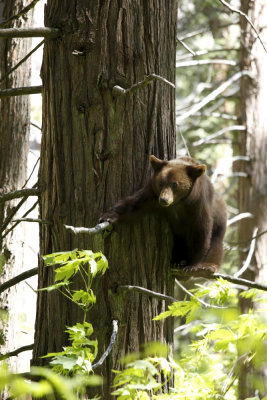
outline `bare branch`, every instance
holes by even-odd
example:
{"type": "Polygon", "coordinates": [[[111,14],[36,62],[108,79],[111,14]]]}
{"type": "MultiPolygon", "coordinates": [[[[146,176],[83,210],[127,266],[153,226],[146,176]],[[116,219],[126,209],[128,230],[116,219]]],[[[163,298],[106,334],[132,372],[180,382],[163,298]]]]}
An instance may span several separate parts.
{"type": "Polygon", "coordinates": [[[243,219],[248,218],[254,218],[254,215],[248,212],[244,212],[246,213],[241,213],[236,216],[232,218],[227,221],[227,227],[243,219]]]}
{"type": "Polygon", "coordinates": [[[30,345],[23,346],[13,351],[7,353],[3,355],[0,355],[0,360],[3,360],[11,357],[16,356],[21,353],[27,351],[32,350],[34,346],[34,344],[30,344],[30,345]]]}
{"type": "Polygon", "coordinates": [[[22,87],[17,88],[13,88],[0,90],[0,98],[5,97],[18,96],[22,95],[26,95],[37,94],[42,93],[42,85],[38,86],[22,87]]]}
{"type": "Polygon", "coordinates": [[[243,70],[238,72],[231,77],[212,92],[198,103],[193,106],[192,106],[190,110],[177,117],[176,122],[177,124],[183,121],[187,118],[193,115],[209,103],[214,100],[235,82],[244,76],[250,76],[251,78],[251,74],[247,70],[243,70]]]}
{"type": "Polygon", "coordinates": [[[175,297],[165,295],[160,293],[155,292],[145,288],[139,286],[125,285],[121,285],[118,287],[118,291],[119,290],[136,291],[149,296],[170,302],[177,302],[177,299],[173,298],[175,297]]]}
{"type": "Polygon", "coordinates": [[[267,50],[257,30],[249,17],[245,13],[238,9],[232,6],[224,0],[219,0],[221,4],[222,4],[226,7],[233,12],[237,13],[245,18],[246,20],[251,26],[260,42],[266,53],[267,53],[267,50]]]}
{"type": "Polygon", "coordinates": [[[13,72],[29,58],[39,47],[44,44],[44,40],[43,40],[22,59],[11,69],[1,78],[0,82],[4,81],[7,77],[8,76],[13,72]]]}
{"type": "Polygon", "coordinates": [[[1,203],[18,198],[24,197],[35,196],[39,196],[40,192],[40,189],[36,188],[31,188],[29,189],[23,189],[12,192],[7,193],[3,194],[0,194],[0,203],[1,203]]]}
{"type": "Polygon", "coordinates": [[[112,224],[109,222],[105,221],[96,225],[95,227],[91,228],[79,227],[75,227],[67,225],[64,225],[66,229],[70,230],[71,231],[75,234],[79,234],[84,233],[91,235],[93,235],[105,230],[111,230],[112,228],[112,224]]]}
{"type": "Polygon", "coordinates": [[[154,80],[158,80],[169,85],[175,89],[175,84],[160,76],[153,73],[149,75],[144,79],[144,80],[133,85],[129,88],[125,89],[117,85],[113,87],[112,92],[112,96],[117,97],[123,95],[132,94],[141,89],[145,87],[149,84],[154,80]]]}
{"type": "Polygon", "coordinates": [[[188,67],[193,66],[205,65],[216,64],[221,64],[235,66],[238,64],[236,62],[232,60],[222,59],[211,59],[209,60],[194,60],[181,62],[177,62],[176,64],[176,68],[188,67]]]}
{"type": "Polygon", "coordinates": [[[198,302],[205,306],[205,307],[210,308],[221,309],[225,309],[229,307],[219,306],[218,306],[206,303],[206,302],[199,298],[189,291],[176,279],[175,278],[175,283],[187,294],[191,297],[192,297],[198,300],[198,302]]]}
{"type": "Polygon", "coordinates": [[[0,28],[6,27],[8,24],[15,20],[16,20],[30,11],[36,4],[39,0],[34,0],[30,3],[16,14],[17,15],[14,15],[4,22],[0,24],[0,28]]]}
{"type": "Polygon", "coordinates": [[[238,285],[256,289],[264,291],[267,291],[267,286],[259,283],[254,282],[241,278],[236,278],[232,276],[224,274],[219,273],[215,273],[213,274],[207,271],[202,270],[192,272],[192,271],[188,272],[187,273],[186,268],[182,270],[176,269],[171,269],[171,274],[179,279],[183,280],[188,279],[194,277],[202,277],[206,279],[212,279],[210,280],[221,278],[225,280],[238,285]]]}
{"type": "Polygon", "coordinates": [[[0,293],[1,293],[15,285],[22,281],[31,277],[38,274],[38,268],[34,268],[20,274],[15,277],[0,285],[0,293]]]}
{"type": "Polygon", "coordinates": [[[15,219],[10,222],[33,222],[37,223],[44,224],[52,225],[52,222],[47,220],[43,220],[34,218],[18,218],[20,219],[15,219]]]}
{"type": "MultiPolygon", "coordinates": [[[[193,37],[199,35],[212,31],[210,30],[212,29],[204,27],[193,32],[188,33],[181,37],[180,38],[182,41],[193,37]]],[[[234,25],[238,24],[238,20],[235,24],[235,22],[225,23],[227,24],[222,24],[217,27],[219,29],[228,27],[234,25]]]]}
{"type": "Polygon", "coordinates": [[[16,28],[4,29],[0,29],[0,38],[19,38],[36,37],[55,38],[59,36],[60,34],[60,30],[56,28],[46,27],[41,27],[39,28],[16,28]]]}
{"type": "MultiPolygon", "coordinates": [[[[19,222],[15,222],[10,229],[7,230],[3,236],[2,234],[2,239],[8,235],[20,222],[19,220],[19,222]]],[[[21,217],[23,218],[27,216],[38,204],[38,200],[37,200],[30,209],[25,212],[25,214],[21,217]]],[[[16,209],[15,212],[12,213],[12,216],[9,216],[8,223],[12,220],[12,218],[15,214],[17,211],[16,209]]],[[[25,198],[24,197],[23,202],[27,199],[25,198]]],[[[7,226],[5,220],[5,227],[7,226]]]]}
{"type": "Polygon", "coordinates": [[[177,37],[177,41],[192,55],[195,56],[196,54],[188,45],[184,43],[184,41],[178,38],[177,37]]]}
{"type": "Polygon", "coordinates": [[[199,146],[207,143],[220,136],[221,136],[227,132],[234,131],[243,131],[247,129],[242,125],[234,125],[232,126],[226,127],[217,132],[213,134],[208,136],[207,138],[201,139],[192,143],[192,146],[199,146]]]}
{"type": "Polygon", "coordinates": [[[113,326],[113,329],[109,345],[105,352],[104,353],[101,357],[99,361],[92,365],[93,370],[94,369],[103,364],[104,361],[107,357],[111,351],[115,342],[118,330],[118,322],[117,320],[113,320],[112,322],[113,326]]]}
{"type": "Polygon", "coordinates": [[[258,230],[257,226],[256,228],[254,228],[252,236],[253,238],[251,242],[250,248],[248,254],[248,255],[242,267],[239,271],[234,274],[234,277],[237,278],[239,277],[246,271],[250,264],[252,257],[254,253],[256,244],[256,240],[255,236],[257,235],[258,230]]]}

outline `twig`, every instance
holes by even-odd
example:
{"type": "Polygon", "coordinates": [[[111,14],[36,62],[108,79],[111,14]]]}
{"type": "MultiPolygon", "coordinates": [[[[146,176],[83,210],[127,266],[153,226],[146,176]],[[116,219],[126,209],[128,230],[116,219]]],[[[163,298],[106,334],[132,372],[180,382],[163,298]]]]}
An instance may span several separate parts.
{"type": "Polygon", "coordinates": [[[0,98],[7,97],[15,96],[26,95],[37,94],[42,93],[42,85],[38,86],[22,87],[17,88],[13,88],[0,90],[0,98]]]}
{"type": "Polygon", "coordinates": [[[176,68],[186,67],[204,65],[217,64],[221,64],[235,66],[238,64],[236,62],[232,60],[222,59],[211,59],[209,60],[194,60],[181,62],[177,62],[176,64],[176,68]]]}
{"type": "Polygon", "coordinates": [[[101,357],[99,361],[92,365],[93,370],[94,369],[103,364],[104,361],[107,357],[111,351],[114,345],[118,331],[118,323],[117,319],[112,321],[113,329],[109,345],[108,347],[101,357]]]}
{"type": "Polygon", "coordinates": [[[52,225],[52,222],[47,220],[43,220],[35,218],[18,218],[20,219],[15,219],[10,222],[33,222],[41,224],[45,224],[52,225]]]}
{"type": "Polygon", "coordinates": [[[39,0],[33,0],[32,2],[27,5],[27,6],[22,9],[15,15],[14,15],[4,22],[0,24],[0,28],[2,28],[6,26],[11,22],[14,20],[16,20],[30,11],[36,4],[39,0]]]}
{"type": "Polygon", "coordinates": [[[0,355],[0,360],[3,360],[11,357],[16,356],[22,352],[28,351],[33,349],[34,345],[35,344],[31,344],[29,345],[23,346],[13,351],[7,353],[3,355],[0,355]]]}
{"type": "Polygon", "coordinates": [[[248,255],[241,269],[234,274],[234,277],[237,278],[241,276],[247,269],[249,266],[253,255],[255,250],[256,240],[255,236],[257,235],[258,230],[257,226],[253,231],[252,237],[254,237],[251,242],[250,248],[248,254],[248,255]]]}
{"type": "Polygon", "coordinates": [[[193,115],[209,103],[214,100],[229,87],[235,82],[244,76],[250,76],[251,78],[251,74],[247,70],[243,70],[238,72],[231,77],[212,92],[198,103],[196,105],[192,106],[190,110],[182,114],[181,116],[177,117],[176,122],[177,124],[181,122],[192,115],[193,115]]]}
{"type": "Polygon", "coordinates": [[[188,45],[184,43],[184,41],[178,38],[177,39],[177,40],[188,52],[194,56],[196,55],[196,51],[195,53],[188,45]]]}
{"type": "Polygon", "coordinates": [[[36,128],[41,131],[42,131],[42,128],[40,127],[36,124],[32,122],[30,122],[30,125],[34,126],[36,128]]]}
{"type": "Polygon", "coordinates": [[[59,36],[60,34],[60,30],[56,28],[46,27],[42,27],[38,28],[18,28],[0,29],[0,38],[17,38],[36,37],[55,38],[59,36]]]}
{"type": "Polygon", "coordinates": [[[247,14],[246,14],[240,10],[232,6],[224,0],[219,0],[221,4],[222,4],[226,7],[231,11],[236,13],[244,17],[246,20],[251,26],[260,42],[266,53],[267,53],[267,50],[256,28],[247,14]]]}
{"type": "MultiPolygon", "coordinates": [[[[200,34],[203,34],[211,31],[211,29],[209,28],[202,28],[192,32],[188,33],[181,37],[180,36],[180,40],[185,40],[191,38],[200,34]]],[[[229,26],[238,24],[238,22],[229,22],[231,23],[222,24],[217,27],[219,29],[229,27],[229,26]]]]}
{"type": "MultiPolygon", "coordinates": [[[[199,57],[205,55],[213,53],[222,52],[226,52],[228,53],[232,51],[240,51],[240,48],[236,48],[235,47],[231,48],[220,48],[209,50],[200,50],[196,51],[193,57],[199,57]]],[[[176,60],[179,61],[184,60],[190,58],[191,60],[192,56],[191,56],[188,54],[177,55],[176,60]]]]}
{"type": "MultiPolygon", "coordinates": [[[[6,231],[4,235],[2,235],[2,239],[8,235],[20,222],[17,222],[13,224],[11,228],[6,231]]],[[[24,215],[21,217],[23,218],[27,216],[38,204],[39,201],[37,200],[30,209],[26,211],[24,215]]],[[[10,219],[10,222],[12,218],[15,213],[13,213],[10,219]]],[[[23,203],[25,201],[24,199],[23,203]]]]}
{"type": "Polygon", "coordinates": [[[154,80],[158,80],[169,85],[174,88],[176,87],[173,83],[162,77],[153,73],[152,74],[148,75],[144,80],[133,85],[129,88],[125,89],[117,85],[113,87],[112,92],[112,96],[117,97],[123,95],[132,94],[141,89],[145,87],[149,84],[154,80]]]}
{"type": "Polygon", "coordinates": [[[227,227],[243,219],[248,218],[254,218],[254,215],[248,212],[244,212],[246,213],[241,213],[236,216],[232,218],[227,221],[227,227]]]}
{"type": "Polygon", "coordinates": [[[217,118],[220,118],[230,120],[236,120],[238,119],[236,115],[229,114],[216,112],[209,112],[206,111],[202,112],[198,112],[194,114],[197,116],[201,116],[199,117],[205,116],[217,118]]]}
{"type": "Polygon", "coordinates": [[[250,242],[252,240],[258,238],[263,235],[267,233],[267,230],[266,230],[264,231],[263,231],[249,239],[244,240],[236,242],[227,242],[228,244],[233,245],[238,245],[250,242]]]}
{"type": "Polygon", "coordinates": [[[226,127],[213,134],[208,136],[207,138],[201,139],[192,143],[192,146],[199,146],[205,144],[218,137],[221,136],[227,132],[234,131],[243,131],[247,129],[242,125],[234,125],[232,126],[226,127]]]}
{"type": "Polygon", "coordinates": [[[7,193],[3,194],[0,194],[0,203],[1,203],[18,198],[24,197],[35,196],[39,196],[40,192],[40,189],[36,188],[31,188],[29,189],[23,189],[12,192],[7,193]]]}
{"type": "Polygon", "coordinates": [[[13,72],[29,58],[39,47],[44,44],[44,40],[43,40],[23,58],[11,69],[2,77],[1,78],[0,82],[4,81],[7,77],[8,76],[13,72]]]}
{"type": "Polygon", "coordinates": [[[125,285],[120,285],[119,287],[118,285],[118,290],[123,290],[134,291],[139,292],[146,295],[156,298],[170,302],[177,302],[178,300],[171,296],[169,296],[156,292],[153,291],[139,286],[125,285]]]}
{"type": "MultiPolygon", "coordinates": [[[[13,217],[26,201],[27,199],[27,197],[23,197],[15,207],[11,209],[10,213],[4,221],[0,229],[1,234],[6,229],[8,225],[11,221],[13,217]]],[[[1,235],[1,241],[6,235],[7,237],[7,232],[6,231],[4,235],[1,235]]],[[[9,230],[9,231],[13,229],[13,227],[9,230]]]]}
{"type": "Polygon", "coordinates": [[[206,302],[199,298],[189,291],[176,279],[175,278],[175,283],[187,294],[191,297],[195,298],[200,303],[206,307],[208,308],[223,309],[227,308],[229,307],[219,306],[218,306],[206,303],[206,302]]]}
{"type": "Polygon", "coordinates": [[[213,274],[207,271],[198,271],[194,272],[190,271],[190,273],[185,270],[183,270],[171,269],[171,273],[172,275],[177,277],[177,279],[195,277],[202,277],[208,279],[216,279],[220,278],[235,284],[252,288],[258,289],[263,291],[267,291],[267,286],[259,283],[254,282],[241,278],[236,278],[232,276],[224,274],[219,273],[215,273],[213,274]]]}
{"type": "Polygon", "coordinates": [[[112,228],[112,224],[109,222],[105,221],[96,225],[95,227],[91,228],[79,227],[75,227],[67,225],[64,225],[66,229],[70,230],[71,231],[75,234],[79,234],[84,233],[91,235],[93,235],[105,230],[111,230],[112,228]]]}
{"type": "Polygon", "coordinates": [[[22,281],[31,277],[38,274],[38,268],[34,268],[20,274],[13,278],[7,281],[0,285],[0,293],[1,293],[15,285],[22,281]]]}
{"type": "Polygon", "coordinates": [[[39,156],[35,164],[34,165],[34,166],[29,176],[26,181],[22,187],[23,190],[32,176],[36,167],[40,160],[40,158],[39,156]]]}

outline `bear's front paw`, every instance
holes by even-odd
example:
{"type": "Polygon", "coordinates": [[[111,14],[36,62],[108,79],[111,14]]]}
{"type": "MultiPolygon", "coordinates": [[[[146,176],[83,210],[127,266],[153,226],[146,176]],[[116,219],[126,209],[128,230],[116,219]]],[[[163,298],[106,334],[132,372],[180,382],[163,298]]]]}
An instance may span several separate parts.
{"type": "Polygon", "coordinates": [[[99,219],[99,223],[106,222],[106,221],[112,224],[114,224],[118,221],[119,217],[118,214],[117,214],[113,212],[109,212],[102,214],[100,218],[99,219]]]}
{"type": "Polygon", "coordinates": [[[204,272],[211,273],[216,273],[219,268],[220,267],[216,264],[212,263],[207,263],[203,262],[192,266],[187,267],[184,269],[188,272],[191,272],[195,274],[196,274],[199,272],[200,274],[204,272]]]}

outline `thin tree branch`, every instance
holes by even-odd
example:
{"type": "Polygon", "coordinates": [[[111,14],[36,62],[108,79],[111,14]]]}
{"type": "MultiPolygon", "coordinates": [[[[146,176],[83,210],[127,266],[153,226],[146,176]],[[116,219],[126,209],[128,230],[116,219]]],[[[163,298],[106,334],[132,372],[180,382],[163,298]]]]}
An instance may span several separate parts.
{"type": "Polygon", "coordinates": [[[254,215],[250,213],[246,212],[245,213],[241,213],[236,216],[232,218],[227,221],[227,227],[243,219],[248,218],[254,218],[254,215]]]}
{"type": "Polygon", "coordinates": [[[30,345],[23,346],[13,351],[7,353],[3,355],[0,355],[0,360],[3,360],[11,357],[16,356],[21,353],[27,351],[32,350],[34,346],[34,344],[30,344],[30,345]]]}
{"type": "Polygon", "coordinates": [[[254,282],[241,278],[236,278],[232,276],[224,274],[219,273],[215,273],[213,274],[207,271],[194,271],[186,272],[186,269],[182,270],[175,269],[171,269],[171,273],[172,275],[177,277],[177,279],[187,279],[191,277],[202,277],[206,279],[211,279],[211,280],[220,278],[235,284],[252,288],[258,289],[263,291],[267,291],[267,286],[259,283],[254,282]]]}
{"type": "Polygon", "coordinates": [[[252,237],[254,237],[251,242],[250,248],[248,254],[248,255],[241,269],[234,274],[234,277],[237,278],[241,276],[248,268],[250,264],[252,257],[254,253],[256,244],[256,240],[255,236],[256,236],[258,231],[258,227],[255,227],[253,231],[252,237]]]}
{"type": "MultiPolygon", "coordinates": [[[[200,57],[204,55],[221,52],[227,52],[236,51],[240,51],[240,48],[236,48],[235,47],[231,48],[220,48],[208,50],[199,50],[194,53],[193,58],[198,57],[200,57]]],[[[176,61],[178,62],[182,60],[191,59],[192,59],[192,56],[186,53],[186,54],[179,55],[176,57],[176,61]]]]}
{"type": "Polygon", "coordinates": [[[60,34],[60,30],[56,28],[46,27],[41,27],[37,28],[18,28],[0,29],[0,38],[19,38],[36,37],[55,38],[59,36],[60,34]]]}
{"type": "Polygon", "coordinates": [[[205,144],[218,137],[221,136],[227,132],[234,131],[243,131],[247,129],[242,125],[231,125],[233,126],[226,127],[213,134],[210,135],[206,138],[201,139],[192,143],[192,146],[199,146],[205,144]]]}
{"type": "Polygon", "coordinates": [[[64,227],[68,230],[72,231],[74,234],[78,234],[85,233],[91,235],[93,235],[105,230],[110,230],[112,229],[112,225],[110,222],[106,221],[96,225],[96,226],[91,228],[79,227],[75,227],[67,225],[64,225],[64,227]]]}
{"type": "Polygon", "coordinates": [[[0,24],[0,28],[4,28],[5,27],[10,23],[15,20],[16,20],[30,11],[36,4],[39,0],[33,0],[32,2],[27,5],[27,6],[20,10],[17,14],[12,16],[7,20],[4,22],[0,24]]]}
{"type": "Polygon", "coordinates": [[[7,281],[0,285],[0,293],[1,293],[8,289],[24,280],[25,280],[33,276],[38,274],[38,268],[34,268],[20,274],[13,278],[7,281]]]}
{"type": "Polygon", "coordinates": [[[0,90],[0,98],[7,97],[15,96],[26,95],[37,94],[42,93],[42,85],[38,86],[22,87],[17,88],[13,88],[0,90]]]}
{"type": "MultiPolygon", "coordinates": [[[[180,36],[180,40],[185,40],[193,37],[199,35],[206,33],[211,31],[211,29],[205,27],[192,32],[188,33],[181,37],[180,36]]],[[[226,28],[233,25],[237,25],[239,23],[237,22],[229,22],[231,23],[222,24],[217,27],[218,29],[225,28],[226,28]]]]}
{"type": "MultiPolygon", "coordinates": [[[[6,231],[4,235],[2,235],[2,239],[8,235],[20,222],[17,222],[13,224],[11,228],[6,231]]],[[[24,215],[21,217],[23,218],[27,216],[38,204],[38,200],[37,200],[30,209],[26,211],[24,215]]],[[[12,217],[16,214],[14,213],[13,213],[10,219],[11,222],[12,217]]],[[[25,201],[24,199],[23,203],[25,201]]]]}
{"type": "Polygon", "coordinates": [[[134,291],[156,298],[170,302],[176,302],[179,301],[175,298],[171,296],[169,296],[156,292],[150,290],[139,286],[125,285],[121,285],[116,289],[121,290],[134,291]]]}
{"type": "Polygon", "coordinates": [[[190,54],[194,56],[196,55],[196,51],[195,53],[188,45],[184,43],[184,41],[178,38],[177,39],[177,40],[190,54]]]}
{"type": "Polygon", "coordinates": [[[206,303],[206,302],[199,298],[189,291],[176,279],[175,278],[175,283],[187,294],[191,297],[195,298],[200,303],[203,305],[207,308],[224,309],[225,309],[229,307],[219,306],[218,306],[206,303]]]}
{"type": "Polygon", "coordinates": [[[23,58],[11,69],[1,78],[0,82],[2,82],[13,72],[29,58],[39,47],[44,44],[44,40],[43,40],[23,58]]]}
{"type": "Polygon", "coordinates": [[[42,224],[52,225],[52,222],[47,220],[43,220],[36,218],[18,218],[20,219],[15,219],[10,222],[33,222],[37,223],[42,224]]]}
{"type": "Polygon", "coordinates": [[[108,347],[101,357],[99,361],[92,365],[93,370],[94,369],[103,364],[104,361],[110,353],[114,345],[118,331],[118,323],[117,319],[112,321],[113,329],[109,345],[108,347]]]}
{"type": "Polygon", "coordinates": [[[193,66],[206,65],[215,64],[219,64],[235,66],[238,64],[236,62],[232,60],[222,59],[211,59],[209,60],[195,60],[180,62],[176,62],[176,68],[188,67],[193,66]]]}
{"type": "MultiPolygon", "coordinates": [[[[0,229],[1,234],[5,229],[6,229],[8,225],[11,221],[13,217],[26,201],[27,199],[27,197],[23,197],[17,205],[13,208],[12,208],[10,213],[4,221],[0,229]]],[[[6,235],[7,237],[7,232],[5,232],[5,234],[1,236],[1,241],[6,235]]],[[[13,227],[9,230],[9,231],[13,229],[13,227]]]]}
{"type": "Polygon", "coordinates": [[[3,194],[0,194],[0,203],[2,203],[11,200],[23,197],[35,196],[39,196],[40,194],[40,189],[36,188],[32,188],[28,189],[23,189],[7,193],[3,194]]]}
{"type": "Polygon", "coordinates": [[[145,87],[149,84],[154,80],[158,80],[169,85],[175,89],[175,85],[173,83],[162,77],[153,73],[149,75],[144,79],[144,80],[133,85],[129,88],[125,89],[117,85],[113,87],[112,92],[112,96],[117,97],[123,95],[132,94],[141,89],[145,87]]]}
{"type": "Polygon", "coordinates": [[[209,103],[214,100],[235,82],[244,76],[250,76],[251,78],[251,74],[247,70],[243,70],[238,72],[231,77],[212,92],[198,103],[193,106],[192,106],[190,110],[177,117],[176,122],[177,124],[183,121],[187,118],[193,115],[209,103]]]}
{"type": "Polygon", "coordinates": [[[40,160],[40,157],[38,157],[37,161],[36,161],[32,170],[29,176],[26,181],[22,187],[23,190],[32,176],[36,167],[38,164],[40,160]]]}
{"type": "Polygon", "coordinates": [[[245,13],[238,9],[232,6],[224,0],[219,0],[221,4],[222,4],[229,9],[229,10],[238,14],[245,18],[246,20],[250,25],[254,31],[261,44],[267,54],[267,50],[256,28],[249,17],[245,13]]]}

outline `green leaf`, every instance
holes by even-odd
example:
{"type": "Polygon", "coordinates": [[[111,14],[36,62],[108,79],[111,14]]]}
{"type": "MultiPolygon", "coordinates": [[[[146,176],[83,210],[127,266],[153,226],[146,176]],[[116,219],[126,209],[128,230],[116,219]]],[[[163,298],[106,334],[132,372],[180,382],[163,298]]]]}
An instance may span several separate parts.
{"type": "Polygon", "coordinates": [[[55,270],[56,275],[55,276],[55,280],[56,282],[60,280],[67,280],[78,272],[79,268],[80,261],[78,260],[71,260],[66,264],[61,267],[60,267],[55,270]]]}

